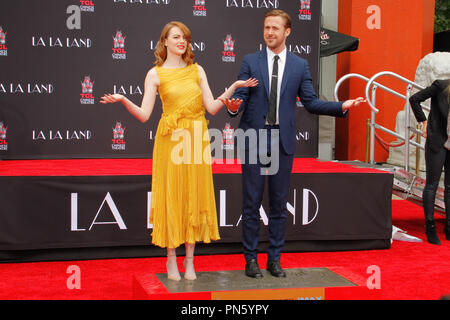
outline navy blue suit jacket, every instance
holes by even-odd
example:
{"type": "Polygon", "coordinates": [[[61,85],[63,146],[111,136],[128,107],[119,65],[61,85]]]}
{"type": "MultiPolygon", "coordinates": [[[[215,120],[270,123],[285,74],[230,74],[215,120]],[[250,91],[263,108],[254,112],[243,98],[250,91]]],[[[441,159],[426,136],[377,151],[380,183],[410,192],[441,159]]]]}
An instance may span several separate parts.
{"type": "MultiPolygon", "coordinates": [[[[295,113],[296,107],[297,95],[306,109],[310,112],[316,114],[328,115],[342,117],[346,115],[342,111],[342,102],[328,102],[319,100],[314,90],[308,64],[306,60],[301,58],[290,52],[287,52],[285,67],[280,91],[279,114],[280,137],[283,148],[287,154],[294,154],[296,147],[296,117],[295,113]]],[[[258,86],[250,88],[238,88],[232,98],[238,98],[243,100],[238,113],[242,112],[239,128],[246,130],[252,128],[257,130],[262,129],[265,125],[269,107],[269,79],[266,47],[262,50],[251,54],[246,55],[243,59],[238,77],[239,80],[246,80],[250,78],[255,78],[259,81],[258,86]]],[[[238,114],[232,114],[230,113],[231,117],[238,114]]]]}

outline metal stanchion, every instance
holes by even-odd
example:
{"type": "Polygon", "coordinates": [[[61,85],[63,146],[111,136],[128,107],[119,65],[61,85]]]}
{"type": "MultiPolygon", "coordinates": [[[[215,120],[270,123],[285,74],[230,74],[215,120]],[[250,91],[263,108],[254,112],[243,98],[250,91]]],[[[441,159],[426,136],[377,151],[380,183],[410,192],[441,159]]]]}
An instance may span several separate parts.
{"type": "Polygon", "coordinates": [[[370,119],[367,119],[366,122],[366,141],[365,158],[365,162],[368,163],[369,163],[369,151],[370,137],[370,133],[371,127],[370,129],[371,124],[370,119]]]}

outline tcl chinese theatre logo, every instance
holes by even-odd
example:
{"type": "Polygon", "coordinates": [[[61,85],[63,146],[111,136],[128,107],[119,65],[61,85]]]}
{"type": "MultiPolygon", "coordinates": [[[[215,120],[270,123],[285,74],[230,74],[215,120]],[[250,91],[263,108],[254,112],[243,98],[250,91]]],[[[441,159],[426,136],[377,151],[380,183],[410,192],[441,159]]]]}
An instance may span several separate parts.
{"type": "Polygon", "coordinates": [[[7,56],[8,54],[8,52],[6,44],[6,36],[7,32],[4,30],[3,29],[1,25],[0,28],[0,56],[7,56]]]}
{"type": "Polygon", "coordinates": [[[127,128],[123,127],[123,126],[121,122],[117,121],[114,128],[113,129],[112,150],[124,150],[126,149],[126,145],[124,137],[125,137],[125,129],[127,128]]]}
{"type": "Polygon", "coordinates": [[[1,123],[0,121],[0,151],[6,151],[8,150],[7,133],[7,128],[2,121],[1,123]]]}
{"type": "Polygon", "coordinates": [[[311,20],[312,16],[311,11],[311,1],[309,0],[301,0],[300,3],[299,16],[298,14],[299,20],[311,20]]]}
{"type": "Polygon", "coordinates": [[[85,76],[82,82],[81,81],[81,86],[80,103],[83,104],[94,104],[95,102],[94,103],[95,98],[93,94],[93,89],[94,81],[91,80],[90,76],[85,76]]]}
{"type": "Polygon", "coordinates": [[[206,16],[207,14],[206,4],[206,0],[195,0],[193,7],[193,15],[196,16],[206,16]]]}
{"type": "Polygon", "coordinates": [[[80,0],[80,10],[84,12],[95,12],[95,5],[93,1],[94,0],[80,0]]]}
{"type": "Polygon", "coordinates": [[[231,34],[227,34],[225,39],[223,42],[224,46],[224,50],[222,52],[222,61],[225,62],[235,62],[235,56],[234,52],[235,46],[235,40],[233,40],[231,34]]]}
{"type": "Polygon", "coordinates": [[[127,53],[125,49],[125,42],[126,36],[119,30],[117,30],[115,35],[113,38],[112,58],[117,60],[126,59],[126,55],[127,53]]]}

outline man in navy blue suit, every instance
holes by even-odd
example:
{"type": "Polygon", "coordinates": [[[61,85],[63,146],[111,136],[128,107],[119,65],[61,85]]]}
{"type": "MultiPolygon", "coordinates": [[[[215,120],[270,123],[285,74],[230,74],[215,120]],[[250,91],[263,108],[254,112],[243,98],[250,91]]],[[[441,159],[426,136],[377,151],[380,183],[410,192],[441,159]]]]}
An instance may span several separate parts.
{"type": "Polygon", "coordinates": [[[286,204],[290,183],[290,177],[296,145],[296,118],[295,114],[297,95],[308,112],[341,117],[345,116],[349,108],[364,102],[363,98],[341,102],[327,102],[318,99],[313,87],[307,61],[286,50],[285,42],[291,31],[291,20],[288,14],[282,10],[274,9],[264,15],[264,39],[267,47],[260,51],[244,56],[238,79],[243,80],[255,77],[259,83],[257,87],[237,89],[232,99],[222,100],[232,117],[242,112],[239,128],[246,132],[253,130],[264,135],[258,134],[258,142],[245,142],[242,165],[243,205],[242,223],[244,254],[246,261],[245,274],[250,277],[261,278],[262,274],[257,263],[257,248],[259,239],[260,219],[259,211],[263,197],[266,176],[268,176],[269,198],[270,207],[269,216],[269,241],[267,269],[273,276],[282,277],[287,276],[280,264],[281,251],[285,240],[285,224],[287,212],[286,204]],[[251,161],[256,152],[258,162],[251,161]],[[268,167],[276,169],[269,173],[268,167]]]}

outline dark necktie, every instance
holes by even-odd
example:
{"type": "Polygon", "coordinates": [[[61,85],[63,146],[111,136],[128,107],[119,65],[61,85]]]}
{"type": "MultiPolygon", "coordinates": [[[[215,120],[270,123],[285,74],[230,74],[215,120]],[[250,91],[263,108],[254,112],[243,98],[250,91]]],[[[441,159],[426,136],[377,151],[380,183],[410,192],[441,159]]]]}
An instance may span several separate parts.
{"type": "Polygon", "coordinates": [[[269,110],[267,120],[269,125],[274,125],[276,122],[277,97],[278,85],[278,62],[279,56],[275,54],[274,59],[272,73],[271,83],[271,87],[269,99],[269,110]]]}

